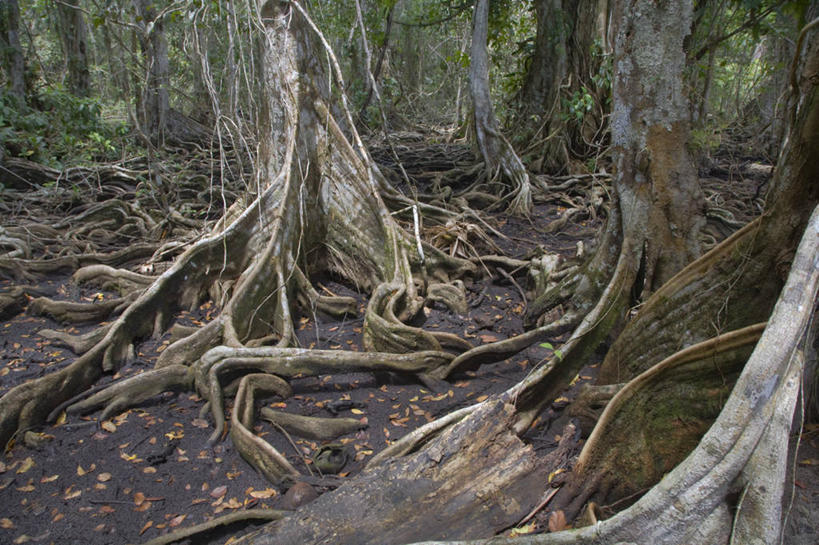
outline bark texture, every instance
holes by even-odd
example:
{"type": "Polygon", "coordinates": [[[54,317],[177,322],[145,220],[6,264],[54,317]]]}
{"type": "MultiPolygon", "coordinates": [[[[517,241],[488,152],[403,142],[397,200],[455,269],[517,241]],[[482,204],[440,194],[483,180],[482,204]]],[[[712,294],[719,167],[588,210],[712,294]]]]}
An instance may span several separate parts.
{"type": "Polygon", "coordinates": [[[79,7],[77,0],[70,0],[58,4],[60,19],[60,34],[63,46],[63,50],[66,60],[68,87],[72,94],[82,97],[89,96],[91,86],[87,50],[87,28],[83,14],[79,7]]]}
{"type": "Polygon", "coordinates": [[[9,92],[19,100],[22,105],[25,101],[26,86],[25,81],[25,66],[23,52],[19,37],[20,15],[18,0],[1,0],[0,5],[0,45],[3,49],[3,58],[9,92]]]}

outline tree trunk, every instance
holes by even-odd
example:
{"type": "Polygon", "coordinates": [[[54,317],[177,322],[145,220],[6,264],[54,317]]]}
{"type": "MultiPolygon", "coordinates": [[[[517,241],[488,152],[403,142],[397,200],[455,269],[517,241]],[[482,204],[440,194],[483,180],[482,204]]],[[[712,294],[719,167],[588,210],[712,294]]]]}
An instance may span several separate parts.
{"type": "Polygon", "coordinates": [[[592,56],[595,39],[599,36],[596,18],[600,9],[600,0],[539,0],[535,5],[537,24],[534,53],[527,71],[521,95],[522,116],[528,126],[536,124],[539,139],[543,139],[543,144],[533,148],[540,162],[540,169],[547,172],[562,170],[569,164],[571,150],[582,151],[582,127],[585,116],[598,117],[598,112],[581,112],[575,117],[576,123],[569,124],[566,120],[568,114],[563,101],[572,99],[577,93],[586,92],[593,93],[595,87],[590,78],[598,71],[599,61],[592,56]]]}
{"type": "Polygon", "coordinates": [[[78,5],[78,0],[68,0],[58,4],[60,18],[59,26],[66,63],[68,79],[68,87],[71,93],[80,97],[89,97],[91,88],[90,75],[88,67],[87,42],[87,28],[83,14],[78,5]]]}
{"type": "Polygon", "coordinates": [[[8,89],[11,95],[16,97],[21,104],[25,103],[26,88],[25,79],[25,66],[23,52],[19,37],[20,14],[18,0],[0,0],[0,44],[3,50],[4,69],[6,73],[8,89]]]}
{"type": "Polygon", "coordinates": [[[153,141],[160,144],[164,143],[168,130],[170,114],[169,93],[169,60],[163,20],[157,17],[155,6],[150,0],[132,0],[139,20],[137,33],[143,54],[145,75],[138,103],[138,119],[144,133],[153,141]]]}
{"type": "Polygon", "coordinates": [[[526,169],[509,142],[500,132],[491,99],[489,79],[489,63],[487,47],[489,0],[477,0],[473,17],[473,29],[471,51],[471,61],[469,73],[470,87],[474,111],[474,128],[477,145],[485,164],[487,174],[491,179],[499,175],[511,185],[511,202],[509,206],[510,211],[517,213],[528,214],[532,207],[531,189],[526,169]]]}

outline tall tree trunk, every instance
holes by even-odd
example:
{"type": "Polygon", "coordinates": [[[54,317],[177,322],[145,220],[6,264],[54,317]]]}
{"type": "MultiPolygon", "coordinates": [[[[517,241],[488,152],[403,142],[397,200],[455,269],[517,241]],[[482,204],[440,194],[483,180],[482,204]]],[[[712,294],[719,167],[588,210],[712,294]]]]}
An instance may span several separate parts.
{"type": "Polygon", "coordinates": [[[68,87],[71,93],[77,96],[86,97],[90,95],[90,74],[88,66],[87,43],[87,28],[83,14],[78,5],[78,0],[68,0],[58,4],[60,18],[59,23],[60,35],[66,60],[68,87]]]}
{"type": "Polygon", "coordinates": [[[489,61],[487,49],[489,4],[489,0],[477,0],[473,16],[473,29],[471,49],[471,61],[469,73],[470,88],[474,111],[474,128],[477,145],[486,167],[487,173],[490,177],[500,176],[511,185],[511,202],[509,206],[510,211],[517,213],[528,214],[532,207],[531,187],[526,169],[509,142],[500,132],[491,99],[489,77],[489,61]]]}
{"type": "Polygon", "coordinates": [[[19,37],[20,14],[18,0],[0,0],[0,46],[3,50],[4,69],[8,80],[7,84],[9,92],[19,100],[21,104],[25,103],[26,86],[25,81],[25,65],[23,52],[19,37]]]}
{"type": "Polygon", "coordinates": [[[139,104],[138,118],[142,129],[151,140],[160,144],[164,143],[168,131],[170,110],[169,99],[169,60],[163,20],[158,19],[154,3],[150,0],[133,0],[139,22],[138,38],[144,56],[145,74],[139,104]]]}
{"type": "Polygon", "coordinates": [[[587,116],[596,117],[603,111],[581,112],[575,123],[567,123],[567,113],[563,101],[572,99],[576,93],[593,93],[595,85],[590,81],[599,68],[599,60],[592,56],[595,39],[600,37],[597,21],[599,15],[601,0],[538,0],[535,4],[537,23],[534,54],[527,71],[521,94],[522,116],[526,123],[531,125],[530,118],[537,118],[538,138],[543,140],[543,144],[534,148],[543,171],[557,171],[566,168],[570,159],[570,150],[581,152],[584,120],[587,116]]]}

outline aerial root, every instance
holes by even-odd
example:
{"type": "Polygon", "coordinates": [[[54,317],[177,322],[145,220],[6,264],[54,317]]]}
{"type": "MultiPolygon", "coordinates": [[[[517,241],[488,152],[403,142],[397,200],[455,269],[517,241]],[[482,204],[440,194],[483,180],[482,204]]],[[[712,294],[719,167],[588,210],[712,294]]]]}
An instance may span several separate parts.
{"type": "Polygon", "coordinates": [[[145,289],[155,281],[156,277],[133,272],[126,269],[118,269],[102,264],[97,264],[83,267],[76,271],[72,276],[71,280],[76,284],[88,284],[97,285],[106,290],[115,290],[124,295],[134,291],[145,289]]]}
{"type": "Polygon", "coordinates": [[[91,303],[82,303],[56,300],[46,297],[39,297],[31,301],[29,305],[29,312],[35,315],[46,315],[62,323],[76,323],[99,322],[107,319],[112,315],[121,313],[136,299],[133,294],[126,297],[122,297],[91,303]]]}

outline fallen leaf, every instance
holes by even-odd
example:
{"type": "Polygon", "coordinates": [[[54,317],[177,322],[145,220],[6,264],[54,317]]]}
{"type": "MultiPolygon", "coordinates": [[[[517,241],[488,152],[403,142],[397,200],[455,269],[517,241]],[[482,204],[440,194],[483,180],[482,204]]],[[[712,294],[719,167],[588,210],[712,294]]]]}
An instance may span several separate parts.
{"type": "Polygon", "coordinates": [[[181,524],[185,519],[187,515],[188,514],[182,514],[177,516],[170,520],[168,524],[169,527],[173,528],[181,524]]]}
{"type": "Polygon", "coordinates": [[[482,402],[488,399],[488,395],[482,395],[476,398],[477,403],[478,402],[482,402]]]}
{"type": "MultiPolygon", "coordinates": [[[[812,458],[810,459],[804,459],[799,461],[800,466],[801,465],[819,465],[819,459],[812,458]]],[[[20,472],[18,469],[18,473],[20,472]]]]}
{"type": "Polygon", "coordinates": [[[110,481],[112,477],[111,473],[106,472],[102,472],[104,473],[100,473],[97,477],[97,480],[101,482],[105,482],[110,481]]]}
{"type": "Polygon", "coordinates": [[[12,520],[8,518],[3,518],[1,519],[0,520],[0,528],[7,529],[12,529],[14,528],[14,524],[12,520]]]}
{"type": "Polygon", "coordinates": [[[31,537],[25,534],[23,534],[19,536],[12,542],[16,545],[18,545],[30,542],[32,539],[31,537]]]}
{"type": "Polygon", "coordinates": [[[150,520],[143,525],[139,533],[139,535],[141,535],[146,531],[152,526],[153,526],[153,522],[154,521],[150,520]]]}
{"type": "Polygon", "coordinates": [[[277,491],[271,488],[267,488],[264,490],[254,490],[249,493],[250,496],[256,499],[267,499],[277,495],[277,491]]]}
{"type": "Polygon", "coordinates": [[[72,484],[72,487],[67,488],[63,497],[64,500],[68,500],[73,499],[79,497],[82,493],[82,489],[80,489],[72,490],[73,486],[72,484]]]}
{"type": "Polygon", "coordinates": [[[27,457],[18,468],[16,472],[17,474],[21,474],[26,472],[30,470],[35,464],[34,460],[30,457],[27,457]]]}
{"type": "Polygon", "coordinates": [[[213,489],[210,493],[210,496],[214,498],[218,498],[222,497],[226,494],[227,490],[227,486],[223,485],[213,489]]]}
{"type": "Polygon", "coordinates": [[[148,510],[152,506],[152,502],[146,500],[146,501],[137,507],[133,509],[138,512],[143,512],[148,510]]]}
{"type": "Polygon", "coordinates": [[[31,484],[26,485],[21,487],[17,487],[16,490],[23,492],[31,492],[35,490],[35,486],[31,484]]]}
{"type": "Polygon", "coordinates": [[[550,513],[548,520],[548,527],[550,532],[557,532],[566,529],[567,525],[565,515],[562,510],[558,510],[550,513]]]}
{"type": "Polygon", "coordinates": [[[209,424],[207,420],[197,418],[192,421],[192,425],[195,427],[204,429],[209,427],[209,424]]]}
{"type": "Polygon", "coordinates": [[[116,432],[117,428],[116,424],[109,420],[105,420],[101,425],[101,428],[110,433],[112,433],[116,432]]]}
{"type": "Polygon", "coordinates": [[[353,408],[349,411],[353,414],[360,415],[365,413],[360,409],[356,408],[353,408]]]}
{"type": "Polygon", "coordinates": [[[145,495],[141,492],[136,492],[134,495],[134,501],[135,505],[139,506],[144,503],[145,499],[145,495]]]}
{"type": "Polygon", "coordinates": [[[40,482],[43,483],[53,482],[59,478],[59,474],[55,474],[50,476],[41,478],[40,482]]]}

